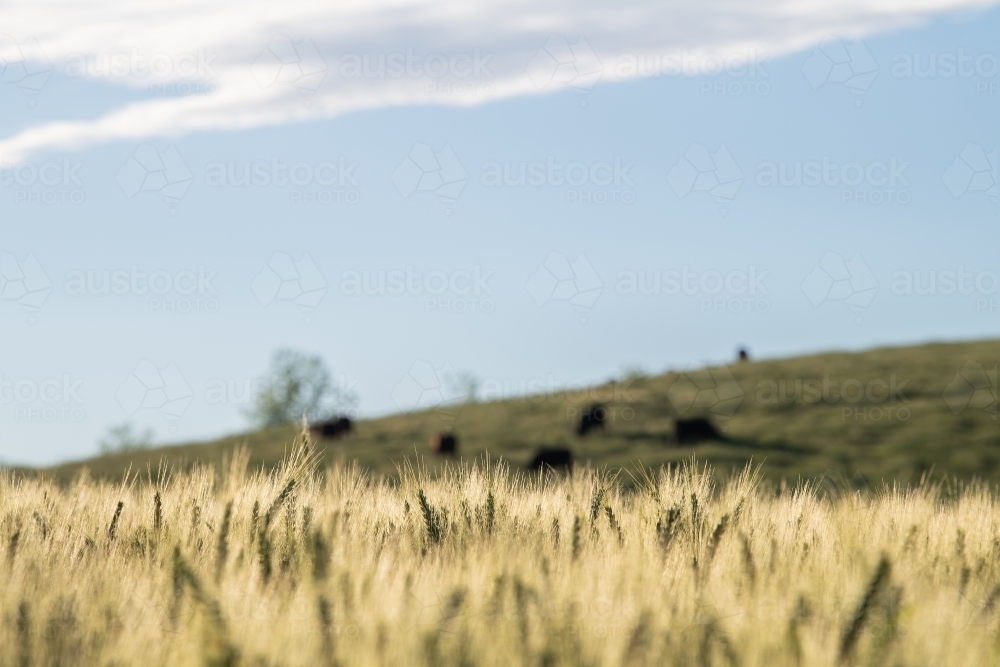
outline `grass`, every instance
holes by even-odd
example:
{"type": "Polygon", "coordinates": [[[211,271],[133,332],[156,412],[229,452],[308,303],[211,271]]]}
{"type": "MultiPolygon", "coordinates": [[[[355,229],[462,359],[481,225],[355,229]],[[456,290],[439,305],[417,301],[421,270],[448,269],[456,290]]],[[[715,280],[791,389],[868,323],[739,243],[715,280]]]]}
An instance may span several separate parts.
{"type": "Polygon", "coordinates": [[[313,444],[289,427],[241,434],[219,441],[110,455],[45,470],[0,471],[0,667],[43,665],[535,665],[832,666],[1000,664],[1000,477],[995,375],[1000,343],[980,341],[773,360],[614,382],[571,394],[535,395],[362,421],[347,439],[313,444]],[[709,414],[724,430],[725,441],[679,446],[672,439],[674,418],[709,414]],[[569,446],[581,461],[572,474],[530,474],[520,470],[539,446],[569,446]],[[609,408],[608,428],[581,439],[572,433],[576,414],[595,401],[609,408]],[[426,448],[431,433],[449,428],[459,435],[462,459],[434,458],[426,448]],[[984,369],[982,389],[973,396],[954,377],[984,369]]]}
{"type": "MultiPolygon", "coordinates": [[[[539,446],[564,446],[574,450],[577,460],[616,470],[639,462],[650,467],[685,460],[693,454],[713,465],[720,479],[754,461],[762,464],[762,473],[771,480],[825,477],[832,483],[866,487],[889,481],[912,483],[931,470],[937,475],[1000,481],[1000,430],[997,422],[995,384],[992,408],[970,406],[955,413],[943,396],[957,374],[970,360],[989,372],[1000,360],[1000,341],[992,340],[828,354],[729,365],[728,369],[739,390],[731,416],[687,404],[692,397],[685,377],[699,383],[711,380],[705,370],[623,380],[570,393],[526,396],[475,403],[444,409],[360,421],[350,438],[322,442],[326,462],[354,463],[375,474],[393,474],[404,457],[428,453],[428,438],[436,431],[451,429],[459,436],[461,457],[479,461],[487,454],[516,468],[526,464],[539,446]],[[723,428],[727,441],[678,446],[673,441],[673,418],[707,414],[723,428]],[[607,429],[581,438],[574,435],[573,424],[580,410],[594,402],[603,402],[609,410],[607,429]],[[815,382],[821,393],[824,380],[837,385],[816,401],[808,389],[815,382]],[[839,395],[846,383],[848,397],[839,395]],[[802,388],[796,401],[796,385],[802,388]]],[[[180,471],[200,462],[222,463],[224,456],[239,444],[249,447],[251,467],[273,467],[283,456],[296,431],[290,427],[239,434],[216,441],[109,455],[41,471],[66,485],[85,466],[96,479],[121,479],[125,470],[155,469],[163,459],[180,471]]],[[[430,459],[432,469],[442,461],[430,459]]]]}
{"type": "Polygon", "coordinates": [[[496,464],[402,465],[395,477],[371,477],[354,466],[321,468],[315,450],[305,443],[271,471],[248,472],[249,452],[237,449],[224,466],[209,465],[112,482],[80,476],[68,487],[37,477],[0,473],[0,665],[498,665],[675,665],[680,666],[987,665],[999,662],[997,605],[1000,600],[1000,499],[980,483],[961,487],[927,483],[863,493],[808,484],[793,487],[772,484],[750,467],[717,484],[715,472],[691,462],[654,471],[633,468],[630,489],[606,470],[578,467],[572,475],[525,475],[496,464]]]}

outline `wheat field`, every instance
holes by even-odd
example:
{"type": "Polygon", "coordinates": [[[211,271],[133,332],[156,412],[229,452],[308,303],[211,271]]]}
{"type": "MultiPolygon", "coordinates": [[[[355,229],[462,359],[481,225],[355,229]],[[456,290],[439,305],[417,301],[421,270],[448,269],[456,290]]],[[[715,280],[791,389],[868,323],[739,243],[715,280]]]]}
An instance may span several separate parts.
{"type": "Polygon", "coordinates": [[[278,469],[248,472],[248,452],[238,449],[221,468],[206,466],[182,473],[148,470],[112,485],[82,476],[67,487],[10,473],[0,475],[0,665],[761,665],[986,665],[999,663],[996,609],[1000,595],[998,499],[990,489],[975,484],[959,489],[939,484],[871,492],[831,492],[818,484],[768,485],[751,467],[718,486],[711,471],[695,462],[625,475],[583,467],[570,474],[525,475],[488,462],[456,464],[433,476],[418,463],[402,465],[397,476],[373,479],[353,466],[318,469],[318,455],[307,441],[300,441],[278,469]]]}

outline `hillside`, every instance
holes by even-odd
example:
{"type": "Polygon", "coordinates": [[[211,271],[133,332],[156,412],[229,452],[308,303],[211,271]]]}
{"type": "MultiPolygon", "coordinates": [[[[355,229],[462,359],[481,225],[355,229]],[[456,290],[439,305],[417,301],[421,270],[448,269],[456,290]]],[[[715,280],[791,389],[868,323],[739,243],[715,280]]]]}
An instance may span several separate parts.
{"type": "MultiPolygon", "coordinates": [[[[688,458],[693,453],[714,465],[721,476],[751,460],[763,463],[763,473],[771,479],[826,476],[856,486],[894,480],[905,483],[917,480],[923,472],[1000,481],[1000,434],[996,409],[996,365],[1000,358],[1000,340],[915,346],[737,363],[720,370],[709,369],[625,379],[573,394],[540,395],[360,421],[349,438],[321,443],[327,461],[355,461],[375,473],[395,473],[395,464],[419,452],[432,466],[441,461],[428,452],[430,434],[450,427],[459,436],[461,458],[502,457],[516,467],[526,464],[539,446],[571,447],[579,461],[610,467],[656,466],[688,458]],[[708,414],[724,432],[726,441],[679,446],[673,440],[673,419],[708,414]],[[609,409],[606,430],[579,439],[572,429],[579,409],[599,400],[609,409]],[[955,380],[960,371],[967,381],[955,380]]],[[[120,478],[126,467],[143,471],[164,459],[180,469],[196,461],[220,462],[239,444],[250,448],[252,466],[277,464],[295,434],[291,427],[236,435],[215,441],[104,456],[40,471],[66,482],[86,466],[96,478],[120,478]]]]}

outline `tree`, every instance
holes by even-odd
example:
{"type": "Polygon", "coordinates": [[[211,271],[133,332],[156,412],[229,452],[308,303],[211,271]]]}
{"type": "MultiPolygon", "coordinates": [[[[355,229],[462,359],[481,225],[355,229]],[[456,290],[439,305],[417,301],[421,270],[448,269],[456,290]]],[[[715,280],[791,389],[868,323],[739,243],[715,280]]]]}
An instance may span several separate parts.
{"type": "Polygon", "coordinates": [[[453,394],[463,397],[465,402],[477,402],[479,399],[479,394],[481,382],[477,376],[470,372],[462,372],[447,380],[449,387],[453,394]]]}
{"type": "Polygon", "coordinates": [[[329,370],[319,355],[312,355],[286,348],[277,350],[273,355],[267,380],[258,392],[250,416],[260,426],[276,426],[300,421],[304,415],[309,422],[321,421],[355,406],[356,396],[333,381],[329,370]]]}
{"type": "Polygon", "coordinates": [[[146,429],[140,432],[132,423],[126,422],[117,426],[110,427],[106,435],[98,442],[99,450],[103,454],[132,451],[148,448],[151,444],[153,437],[152,429],[146,429]]]}

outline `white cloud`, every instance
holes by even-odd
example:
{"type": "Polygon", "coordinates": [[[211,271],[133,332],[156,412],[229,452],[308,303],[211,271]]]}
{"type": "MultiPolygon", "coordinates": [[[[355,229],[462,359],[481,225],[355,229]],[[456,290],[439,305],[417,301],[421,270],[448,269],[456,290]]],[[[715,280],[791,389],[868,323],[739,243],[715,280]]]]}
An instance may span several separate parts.
{"type": "MultiPolygon", "coordinates": [[[[753,49],[770,57],[815,48],[828,33],[851,39],[917,22],[939,12],[990,6],[998,0],[815,0],[799,3],[768,1],[736,5],[725,0],[709,0],[696,4],[659,0],[627,0],[612,4],[590,0],[570,3],[565,0],[478,0],[377,0],[331,3],[314,0],[179,0],[169,3],[138,3],[131,0],[37,0],[0,5],[0,25],[13,39],[0,42],[0,60],[14,62],[32,52],[11,50],[34,39],[57,74],[74,58],[90,54],[201,55],[208,59],[213,92],[127,102],[94,119],[45,120],[0,139],[0,156],[15,162],[43,150],[74,149],[114,140],[177,136],[193,132],[242,129],[333,117],[351,111],[412,104],[474,105],[502,98],[570,88],[599,79],[602,84],[636,75],[616,70],[616,58],[623,54],[664,54],[685,48],[692,54],[747,52],[753,49]],[[405,54],[407,49],[424,56],[480,53],[488,57],[489,86],[470,86],[460,94],[428,94],[428,86],[444,79],[425,74],[417,76],[343,77],[337,69],[347,55],[405,54]],[[587,54],[586,72],[575,58],[575,76],[551,76],[540,89],[529,66],[546,45],[567,41],[587,54]],[[268,70],[261,54],[283,41],[304,46],[294,51],[302,66],[291,85],[260,85],[268,70]],[[594,61],[585,44],[604,70],[592,72],[594,61]],[[304,99],[303,88],[316,89],[304,99]]],[[[132,70],[113,82],[140,89],[151,82],[132,70]]],[[[276,81],[284,80],[290,62],[276,58],[276,81]]],[[[183,73],[169,72],[159,82],[183,79],[183,73]]]]}

